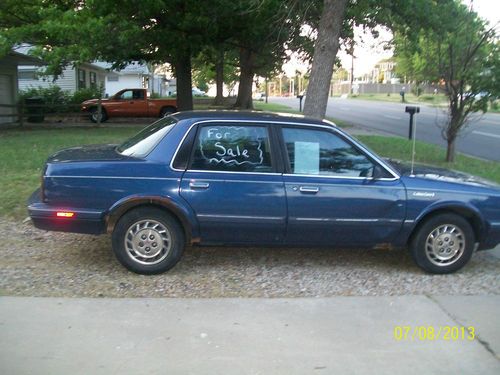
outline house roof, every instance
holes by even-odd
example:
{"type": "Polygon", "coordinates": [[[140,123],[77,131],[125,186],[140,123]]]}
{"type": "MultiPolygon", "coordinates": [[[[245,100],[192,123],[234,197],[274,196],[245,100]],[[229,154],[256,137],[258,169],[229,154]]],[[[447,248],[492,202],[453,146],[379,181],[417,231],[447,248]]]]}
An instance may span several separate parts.
{"type": "Polygon", "coordinates": [[[146,75],[151,74],[147,66],[143,64],[138,62],[134,62],[128,65],[124,68],[120,70],[116,70],[112,69],[112,63],[98,61],[93,63],[93,64],[98,66],[108,71],[113,74],[121,75],[125,75],[134,74],[134,75],[141,74],[146,75]]]}
{"type": "Polygon", "coordinates": [[[6,56],[1,59],[7,59],[13,62],[17,65],[46,65],[46,63],[42,60],[38,58],[14,51],[10,51],[6,56]]]}

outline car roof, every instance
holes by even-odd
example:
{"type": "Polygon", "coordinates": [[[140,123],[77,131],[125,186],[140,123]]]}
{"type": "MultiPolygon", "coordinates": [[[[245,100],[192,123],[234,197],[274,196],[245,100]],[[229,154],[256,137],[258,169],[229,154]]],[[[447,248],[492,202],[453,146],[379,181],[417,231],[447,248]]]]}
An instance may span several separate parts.
{"type": "Polygon", "coordinates": [[[256,121],[285,122],[322,125],[335,126],[332,122],[310,118],[300,115],[285,113],[266,112],[262,111],[230,110],[210,110],[198,111],[188,111],[178,112],[172,115],[172,116],[178,120],[190,120],[194,122],[205,120],[235,120],[256,121]]]}

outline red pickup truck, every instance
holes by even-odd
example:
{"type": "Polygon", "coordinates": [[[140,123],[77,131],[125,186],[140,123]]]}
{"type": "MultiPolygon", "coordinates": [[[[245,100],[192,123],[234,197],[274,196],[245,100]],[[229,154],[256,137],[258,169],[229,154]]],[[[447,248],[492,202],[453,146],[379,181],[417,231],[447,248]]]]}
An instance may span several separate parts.
{"type": "MultiPolygon", "coordinates": [[[[112,117],[163,117],[169,114],[177,111],[177,104],[176,99],[148,99],[146,89],[124,89],[107,99],[102,99],[101,102],[102,107],[101,112],[101,123],[112,117]]],[[[91,122],[97,122],[98,118],[98,99],[93,99],[85,101],[81,105],[81,110],[89,113],[91,122]]]]}

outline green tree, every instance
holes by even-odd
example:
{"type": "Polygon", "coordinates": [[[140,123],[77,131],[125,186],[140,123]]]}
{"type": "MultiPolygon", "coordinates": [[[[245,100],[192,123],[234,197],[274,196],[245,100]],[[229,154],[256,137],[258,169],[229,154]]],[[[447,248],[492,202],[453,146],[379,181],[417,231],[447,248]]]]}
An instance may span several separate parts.
{"type": "Polygon", "coordinates": [[[112,62],[116,68],[122,67],[131,61],[138,60],[154,64],[169,62],[177,78],[177,96],[179,110],[192,109],[191,56],[197,53],[210,42],[213,34],[217,32],[217,23],[212,23],[218,12],[217,6],[208,2],[193,0],[125,0],[118,2],[111,0],[64,1],[26,0],[15,1],[3,0],[0,10],[0,25],[2,32],[0,47],[4,52],[17,43],[29,43],[38,47],[33,52],[46,60],[49,64],[49,72],[57,74],[67,64],[91,61],[97,59],[112,62]]]}
{"type": "Polygon", "coordinates": [[[237,22],[232,31],[232,37],[228,42],[239,51],[239,67],[240,71],[238,95],[235,106],[238,108],[249,109],[253,108],[252,95],[252,87],[255,74],[266,77],[270,77],[274,73],[279,71],[284,61],[288,58],[287,49],[299,35],[301,23],[292,16],[293,9],[286,0],[249,0],[245,1],[237,1],[242,7],[231,16],[237,22]]]}
{"type": "Polygon", "coordinates": [[[413,30],[426,27],[430,24],[429,19],[433,17],[430,13],[435,0],[360,0],[348,2],[344,0],[330,0],[307,2],[296,0],[297,12],[304,15],[304,20],[313,30],[317,30],[317,36],[312,43],[305,43],[304,45],[314,45],[314,54],[312,58],[312,66],[309,84],[304,109],[304,113],[312,117],[324,118],[328,99],[329,84],[331,80],[334,65],[339,47],[343,45],[349,48],[354,26],[362,26],[377,36],[375,26],[383,25],[411,39],[413,30]]]}
{"type": "Polygon", "coordinates": [[[448,100],[448,113],[447,120],[442,126],[442,136],[447,142],[447,151],[446,160],[450,162],[454,161],[456,140],[460,133],[467,125],[471,114],[478,112],[486,112],[488,108],[488,101],[497,98],[500,94],[500,84],[498,80],[500,69],[500,52],[494,28],[488,28],[485,22],[474,12],[458,1],[443,1],[435,4],[434,14],[441,16],[435,19],[435,23],[432,28],[423,28],[415,31],[417,36],[414,40],[399,36],[396,39],[396,54],[400,73],[418,82],[439,82],[448,100]]]}

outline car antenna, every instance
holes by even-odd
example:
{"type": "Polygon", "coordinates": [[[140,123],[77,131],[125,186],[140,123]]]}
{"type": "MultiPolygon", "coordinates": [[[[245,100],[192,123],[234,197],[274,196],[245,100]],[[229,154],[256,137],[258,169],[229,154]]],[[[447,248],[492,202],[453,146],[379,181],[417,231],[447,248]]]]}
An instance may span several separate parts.
{"type": "Polygon", "coordinates": [[[406,106],[405,111],[407,114],[408,112],[410,116],[409,123],[409,139],[414,141],[412,143],[411,167],[410,177],[414,177],[414,166],[416,151],[416,117],[414,122],[414,116],[415,114],[420,112],[420,108],[417,106],[406,106]]]}

